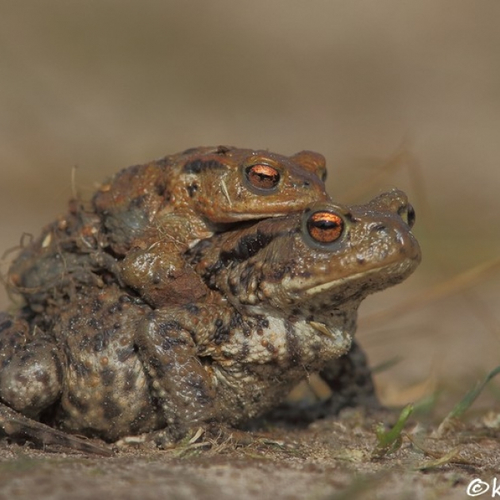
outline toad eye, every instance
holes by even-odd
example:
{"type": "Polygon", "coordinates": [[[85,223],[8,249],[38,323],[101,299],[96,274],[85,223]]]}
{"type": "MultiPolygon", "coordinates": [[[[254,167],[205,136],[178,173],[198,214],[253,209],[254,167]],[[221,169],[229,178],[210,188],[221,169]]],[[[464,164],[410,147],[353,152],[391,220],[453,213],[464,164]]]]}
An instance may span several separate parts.
{"type": "Polygon", "coordinates": [[[319,211],[312,214],[307,221],[307,229],[309,234],[313,239],[315,241],[319,243],[331,243],[339,239],[343,232],[344,228],[344,222],[342,218],[336,214],[328,211],[319,211]]]}
{"type": "Polygon", "coordinates": [[[269,165],[263,164],[256,164],[246,168],[245,173],[248,181],[250,185],[258,189],[267,190],[273,190],[278,184],[281,177],[280,172],[275,168],[269,165]]]}

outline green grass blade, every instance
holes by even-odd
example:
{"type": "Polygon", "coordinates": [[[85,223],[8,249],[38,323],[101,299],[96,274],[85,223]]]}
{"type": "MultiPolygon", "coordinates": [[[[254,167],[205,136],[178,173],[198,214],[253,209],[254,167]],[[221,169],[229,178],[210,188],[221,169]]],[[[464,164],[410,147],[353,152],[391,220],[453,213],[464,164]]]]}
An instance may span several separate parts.
{"type": "Polygon", "coordinates": [[[500,374],[500,366],[497,366],[478,384],[474,388],[467,392],[465,396],[461,399],[444,419],[439,426],[437,433],[438,437],[444,435],[448,430],[453,428],[453,422],[459,419],[471,406],[489,381],[497,375],[500,374]]]}
{"type": "Polygon", "coordinates": [[[401,433],[408,419],[412,413],[414,408],[412,404],[409,404],[402,410],[396,423],[390,430],[385,431],[382,423],[376,429],[377,444],[372,453],[372,457],[378,458],[394,452],[401,446],[402,440],[401,433]]]}

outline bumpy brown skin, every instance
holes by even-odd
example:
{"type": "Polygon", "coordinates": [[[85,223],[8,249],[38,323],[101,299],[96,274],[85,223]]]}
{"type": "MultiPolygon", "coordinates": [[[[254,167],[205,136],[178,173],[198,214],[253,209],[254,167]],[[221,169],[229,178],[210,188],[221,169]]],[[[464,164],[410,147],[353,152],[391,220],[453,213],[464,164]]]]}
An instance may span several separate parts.
{"type": "Polygon", "coordinates": [[[349,350],[356,325],[357,307],[367,295],[402,281],[414,270],[420,259],[420,249],[410,230],[412,211],[403,193],[394,190],[363,206],[349,207],[328,203],[310,205],[304,212],[262,221],[250,227],[225,233],[200,242],[185,256],[210,289],[203,300],[156,310],[125,293],[115,284],[82,287],[64,302],[58,302],[42,322],[20,323],[4,317],[0,334],[3,369],[0,374],[0,396],[3,402],[22,413],[75,433],[96,436],[112,441],[124,436],[148,432],[157,439],[176,440],[193,427],[211,422],[237,424],[264,413],[282,400],[292,386],[311,372],[336,373],[330,367],[332,362],[349,350]],[[310,222],[317,213],[326,213],[341,221],[337,236],[331,241],[332,228],[322,222],[311,230],[310,222]]]}
{"type": "Polygon", "coordinates": [[[185,303],[203,297],[207,291],[201,280],[184,261],[182,254],[199,239],[209,237],[214,230],[224,229],[229,224],[275,216],[302,209],[310,202],[327,199],[324,183],[326,176],[325,158],[318,153],[303,151],[288,157],[265,151],[220,146],[195,148],[148,163],[123,169],[110,181],[102,185],[94,197],[91,208],[72,200],[68,214],[46,227],[39,238],[23,250],[9,270],[8,282],[11,289],[22,294],[31,307],[39,313],[46,313],[56,292],[66,296],[68,290],[79,285],[102,286],[107,273],[123,287],[131,287],[154,308],[164,304],[185,303]],[[248,178],[247,171],[255,166],[264,168],[248,178]],[[276,174],[273,178],[266,169],[276,174]]]}
{"type": "Polygon", "coordinates": [[[288,157],[265,151],[220,146],[196,148],[146,164],[130,167],[120,172],[108,183],[102,185],[93,200],[96,213],[100,215],[109,236],[109,243],[115,254],[125,256],[121,266],[121,277],[124,283],[136,290],[153,306],[176,303],[186,303],[205,294],[206,290],[196,274],[186,264],[181,255],[199,239],[208,237],[223,225],[239,222],[283,215],[289,212],[302,209],[311,202],[328,199],[323,182],[326,176],[325,159],[317,153],[304,151],[288,157]],[[264,166],[264,171],[249,175],[253,166],[264,166]],[[270,169],[276,176],[269,176],[270,169]]]}

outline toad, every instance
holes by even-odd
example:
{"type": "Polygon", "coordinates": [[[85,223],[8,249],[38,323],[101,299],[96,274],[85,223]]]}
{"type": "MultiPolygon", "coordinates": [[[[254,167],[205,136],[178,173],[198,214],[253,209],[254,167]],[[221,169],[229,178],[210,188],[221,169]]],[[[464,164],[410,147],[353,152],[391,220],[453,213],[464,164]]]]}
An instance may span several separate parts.
{"type": "Polygon", "coordinates": [[[120,263],[120,276],[124,284],[136,290],[147,302],[156,307],[166,304],[189,302],[194,297],[200,298],[207,290],[185,262],[181,255],[198,241],[233,223],[283,215],[292,211],[303,209],[308,203],[327,199],[324,183],[326,176],[325,158],[321,155],[310,151],[303,151],[289,157],[265,151],[220,146],[194,148],[147,164],[130,167],[121,171],[109,182],[101,186],[93,200],[94,211],[101,217],[108,239],[108,243],[114,253],[125,258],[120,263]]]}
{"type": "Polygon", "coordinates": [[[290,388],[313,372],[331,373],[330,365],[349,350],[356,327],[357,308],[366,296],[401,282],[414,271],[420,260],[420,249],[411,231],[415,214],[403,192],[395,190],[377,197],[366,205],[346,206],[330,202],[314,202],[304,210],[205,238],[186,252],[185,259],[209,290],[203,299],[156,309],[112,282],[100,287],[82,286],[42,317],[25,310],[25,318],[4,318],[0,327],[0,397],[3,403],[19,413],[71,433],[98,437],[108,441],[144,433],[160,445],[177,440],[194,427],[211,423],[237,425],[266,412],[285,398],[290,388]]]}
{"type": "Polygon", "coordinates": [[[205,286],[183,259],[182,254],[198,241],[234,223],[281,215],[304,208],[310,202],[329,199],[325,189],[326,168],[324,156],[310,151],[302,151],[290,157],[264,151],[221,146],[193,148],[152,162],[123,169],[110,181],[102,185],[94,197],[90,209],[85,209],[71,201],[69,214],[46,228],[38,241],[26,248],[10,267],[9,280],[11,288],[22,293],[26,299],[41,310],[46,306],[43,293],[49,285],[71,281],[100,283],[95,278],[95,271],[105,268],[117,277],[122,287],[128,286],[137,291],[147,302],[156,307],[166,304],[189,302],[193,297],[200,298],[207,292],[205,286]]]}

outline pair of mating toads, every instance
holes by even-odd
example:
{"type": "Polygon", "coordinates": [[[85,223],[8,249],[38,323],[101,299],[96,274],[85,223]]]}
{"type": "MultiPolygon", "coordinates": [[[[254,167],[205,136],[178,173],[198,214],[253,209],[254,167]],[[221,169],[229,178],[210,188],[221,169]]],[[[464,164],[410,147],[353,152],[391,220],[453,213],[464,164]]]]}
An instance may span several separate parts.
{"type": "Polygon", "coordinates": [[[46,227],[39,238],[22,249],[8,272],[8,288],[22,296],[25,305],[14,316],[0,313],[0,423],[7,433],[47,442],[79,442],[66,433],[98,437],[107,441],[139,435],[159,445],[177,440],[195,427],[216,424],[239,425],[278,406],[294,385],[317,371],[332,389],[331,399],[320,404],[325,413],[356,401],[360,394],[373,397],[371,382],[361,351],[352,343],[359,303],[369,294],[402,281],[418,266],[421,251],[411,231],[415,215],[403,192],[395,190],[381,195],[365,205],[347,206],[334,203],[325,192],[325,157],[307,150],[288,157],[261,151],[225,147],[192,149],[147,164],[126,168],[98,189],[89,206],[72,200],[68,214],[46,227]]]}

